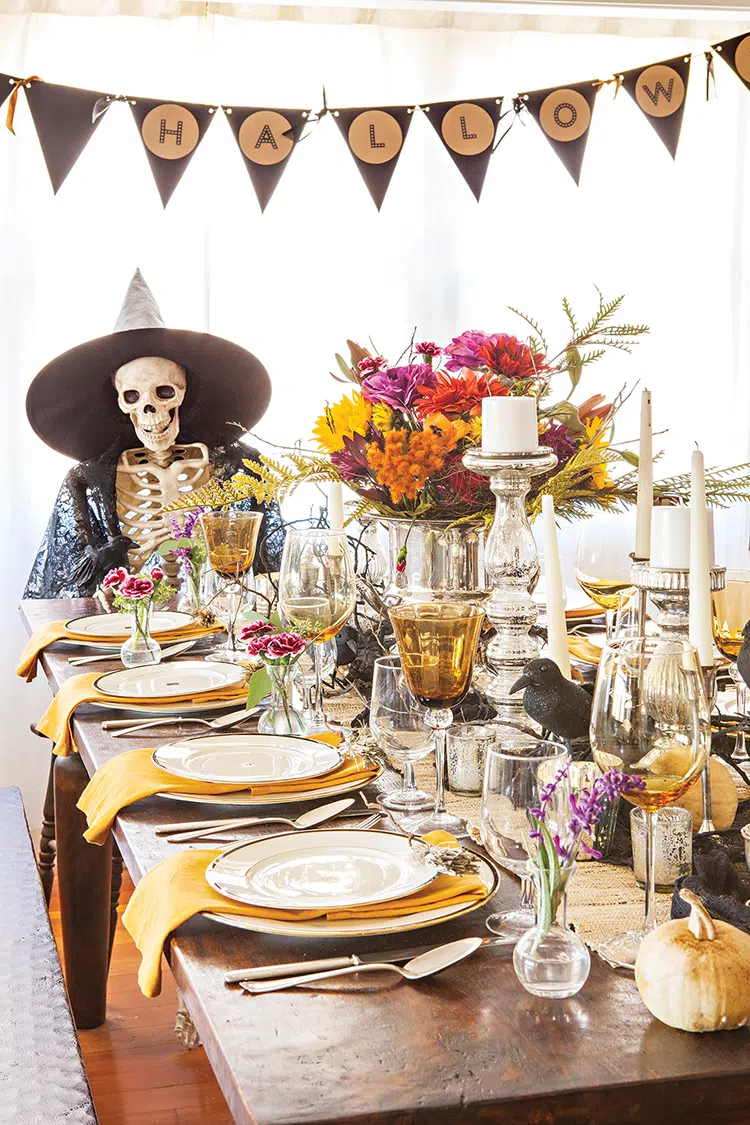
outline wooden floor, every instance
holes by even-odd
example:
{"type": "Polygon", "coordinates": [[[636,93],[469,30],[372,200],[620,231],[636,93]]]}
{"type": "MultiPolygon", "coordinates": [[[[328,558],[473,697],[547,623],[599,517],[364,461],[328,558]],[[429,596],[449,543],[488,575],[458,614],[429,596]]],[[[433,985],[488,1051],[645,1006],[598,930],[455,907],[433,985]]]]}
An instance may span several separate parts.
{"type": "MultiPolygon", "coordinates": [[[[187,1050],[177,1040],[173,1032],[176,1008],[176,992],[170,972],[165,966],[163,991],[159,998],[147,1001],[137,987],[138,954],[122,923],[118,922],[108,988],[108,1018],[102,1027],[79,1034],[94,1099],[101,1125],[233,1125],[233,1121],[202,1048],[187,1050]]],[[[49,911],[56,940],[62,956],[57,897],[54,891],[49,911]]],[[[125,873],[120,904],[120,913],[132,892],[132,884],[125,873]]]]}

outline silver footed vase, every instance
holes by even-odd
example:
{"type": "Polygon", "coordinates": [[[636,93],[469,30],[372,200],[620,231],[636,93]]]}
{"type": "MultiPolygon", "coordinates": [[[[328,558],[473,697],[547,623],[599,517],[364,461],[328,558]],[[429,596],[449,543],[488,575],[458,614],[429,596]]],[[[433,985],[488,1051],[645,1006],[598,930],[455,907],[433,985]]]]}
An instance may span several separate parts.
{"type": "Polygon", "coordinates": [[[485,528],[482,520],[459,523],[446,520],[381,518],[388,533],[389,578],[382,598],[389,607],[405,603],[441,600],[481,604],[492,592],[486,588],[484,559],[485,553],[485,528]],[[406,555],[402,571],[397,568],[397,560],[404,547],[406,555]]]}

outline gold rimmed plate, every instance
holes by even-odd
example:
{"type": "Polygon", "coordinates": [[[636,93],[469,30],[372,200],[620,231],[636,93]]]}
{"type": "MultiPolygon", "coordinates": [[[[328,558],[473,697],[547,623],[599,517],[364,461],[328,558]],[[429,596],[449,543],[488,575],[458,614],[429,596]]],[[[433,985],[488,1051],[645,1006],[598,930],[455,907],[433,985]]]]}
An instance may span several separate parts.
{"type": "Polygon", "coordinates": [[[157,748],[151,758],[159,768],[175,776],[218,784],[280,784],[319,778],[337,768],[342,762],[343,754],[340,748],[321,741],[286,735],[247,733],[212,733],[177,740],[157,748]]]}
{"type": "Polygon", "coordinates": [[[289,793],[255,794],[244,791],[221,794],[191,794],[175,792],[161,793],[156,795],[171,800],[217,806],[257,807],[277,806],[287,804],[304,803],[342,795],[359,790],[377,780],[386,768],[381,764],[375,773],[364,781],[360,778],[351,778],[334,785],[321,785],[319,780],[311,780],[310,787],[289,793]]]}

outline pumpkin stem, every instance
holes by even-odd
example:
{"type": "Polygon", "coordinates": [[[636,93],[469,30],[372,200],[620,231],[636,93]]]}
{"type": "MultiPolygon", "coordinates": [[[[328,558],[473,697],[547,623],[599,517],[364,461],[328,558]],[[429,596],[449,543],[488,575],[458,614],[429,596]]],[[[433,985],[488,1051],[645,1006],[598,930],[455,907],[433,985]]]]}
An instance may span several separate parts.
{"type": "Polygon", "coordinates": [[[691,932],[697,940],[714,940],[716,933],[714,922],[698,896],[688,889],[681,889],[679,893],[681,898],[690,905],[691,911],[688,921],[688,925],[691,932]]]}

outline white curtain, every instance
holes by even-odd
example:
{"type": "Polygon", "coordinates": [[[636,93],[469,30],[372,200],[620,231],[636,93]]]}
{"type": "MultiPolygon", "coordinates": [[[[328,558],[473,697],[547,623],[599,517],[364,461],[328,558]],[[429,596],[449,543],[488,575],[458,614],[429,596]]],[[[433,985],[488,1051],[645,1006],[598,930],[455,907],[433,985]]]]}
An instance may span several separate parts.
{"type": "MultiPolygon", "coordinates": [[[[507,305],[529,310],[561,345],[567,331],[558,306],[563,293],[584,311],[595,302],[594,282],[607,294],[627,293],[626,317],[651,324],[651,334],[632,357],[614,356],[590,369],[578,397],[641,381],[652,388],[665,470],[685,469],[695,440],[715,465],[749,459],[748,314],[748,92],[722,62],[716,61],[718,97],[705,100],[705,64],[695,58],[680,148],[675,162],[626,93],[603,89],[596,111],[578,189],[531,119],[517,122],[494,156],[479,206],[424,117],[417,114],[380,215],[375,209],[333,120],[328,116],[296,152],[265,214],[261,215],[230,130],[221,116],[214,122],[166,211],[162,209],[131,115],[122,104],[113,107],[55,199],[23,96],[19,100],[15,136],[0,128],[0,367],[7,409],[2,433],[3,629],[5,739],[0,754],[0,784],[20,783],[36,825],[47,754],[27,728],[48,701],[46,685],[24,686],[11,673],[24,639],[15,608],[66,464],[33,437],[24,415],[25,390],[38,368],[66,348],[111,330],[130,275],[140,265],[170,325],[204,329],[232,338],[259,355],[273,376],[274,399],[257,432],[273,442],[306,437],[325,400],[341,393],[328,374],[347,337],[373,341],[384,354],[399,355],[417,325],[419,336],[444,342],[462,329],[522,330],[507,305]]],[[[41,14],[0,14],[0,70],[109,91],[219,103],[319,107],[324,82],[330,105],[393,104],[504,94],[587,78],[705,47],[707,40],[690,37],[588,33],[592,22],[565,24],[566,33],[438,27],[416,28],[357,23],[188,16],[172,19],[41,14]]],[[[734,509],[718,537],[722,562],[741,566],[748,560],[748,523],[744,509],[734,509]]],[[[620,438],[636,436],[635,398],[618,422],[620,438]]]]}

